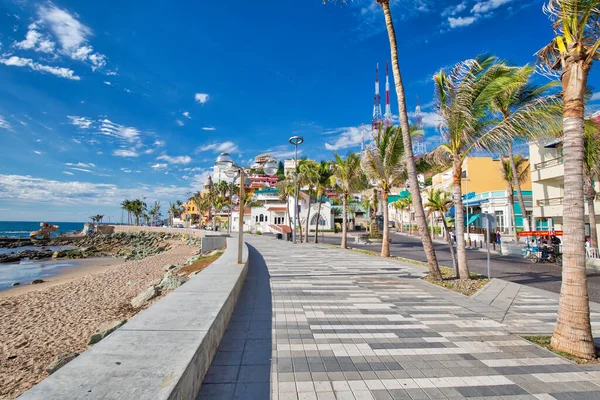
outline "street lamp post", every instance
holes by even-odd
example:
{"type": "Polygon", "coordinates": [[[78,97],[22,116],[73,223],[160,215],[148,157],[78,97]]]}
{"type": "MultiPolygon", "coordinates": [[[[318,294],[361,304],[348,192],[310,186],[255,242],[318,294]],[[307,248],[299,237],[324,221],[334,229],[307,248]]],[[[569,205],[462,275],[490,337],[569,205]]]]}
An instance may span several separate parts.
{"type": "Polygon", "coordinates": [[[302,144],[304,141],[303,137],[299,136],[292,136],[289,140],[290,143],[295,146],[295,157],[294,162],[295,160],[294,183],[294,213],[293,222],[294,220],[293,227],[293,243],[296,244],[297,242],[297,227],[298,205],[298,186],[297,171],[298,149],[298,145],[302,144]]]}
{"type": "MultiPolygon", "coordinates": [[[[221,153],[217,158],[215,162],[216,166],[221,169],[227,174],[228,172],[239,173],[239,183],[240,187],[239,191],[240,203],[239,210],[238,254],[237,261],[239,265],[243,262],[242,252],[243,254],[243,222],[245,205],[244,204],[244,195],[245,173],[244,167],[241,167],[234,163],[231,157],[228,153],[221,153]]],[[[263,167],[265,174],[272,176],[277,172],[277,164],[275,160],[270,160],[265,163],[263,167]]]]}

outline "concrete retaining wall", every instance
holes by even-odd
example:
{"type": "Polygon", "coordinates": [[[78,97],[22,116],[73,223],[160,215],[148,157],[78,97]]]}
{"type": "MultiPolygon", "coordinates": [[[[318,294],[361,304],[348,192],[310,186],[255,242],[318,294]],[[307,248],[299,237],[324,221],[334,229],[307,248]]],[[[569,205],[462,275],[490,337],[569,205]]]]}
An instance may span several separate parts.
{"type": "Polygon", "coordinates": [[[227,243],[226,240],[228,239],[224,236],[204,236],[201,240],[201,247],[202,253],[206,253],[217,249],[221,249],[226,247],[227,243]]]}
{"type": "Polygon", "coordinates": [[[179,288],[137,315],[122,327],[72,361],[49,377],[22,395],[20,399],[30,400],[73,399],[194,399],[216,352],[229,322],[247,273],[248,251],[244,246],[244,264],[237,264],[237,238],[227,239],[227,249],[219,259],[179,288]]]}
{"type": "Polygon", "coordinates": [[[213,234],[212,232],[199,229],[181,228],[159,227],[127,226],[129,225],[110,225],[114,227],[114,232],[138,232],[142,231],[159,232],[169,233],[176,234],[182,234],[194,236],[202,237],[208,234],[213,234]]]}

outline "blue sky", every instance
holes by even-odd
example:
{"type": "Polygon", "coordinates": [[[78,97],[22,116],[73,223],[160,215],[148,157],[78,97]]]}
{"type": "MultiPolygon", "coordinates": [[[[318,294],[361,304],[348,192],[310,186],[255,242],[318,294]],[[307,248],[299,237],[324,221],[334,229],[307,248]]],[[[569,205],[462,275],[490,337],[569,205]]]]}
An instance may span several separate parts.
{"type": "MultiPolygon", "coordinates": [[[[330,159],[334,150],[343,153],[360,149],[360,124],[370,125],[375,62],[383,66],[389,58],[389,46],[382,13],[374,0],[322,4],[321,0],[276,0],[223,2],[109,1],[103,2],[0,0],[0,220],[83,221],[96,212],[120,220],[119,203],[126,197],[146,196],[148,201],[161,200],[165,213],[169,201],[186,198],[186,192],[199,190],[219,151],[230,151],[236,160],[246,163],[257,154],[268,152],[280,159],[290,156],[292,148],[286,140],[292,135],[304,135],[303,154],[316,159],[330,159]]],[[[437,141],[431,77],[437,70],[482,53],[491,53],[518,65],[534,61],[533,54],[550,40],[553,32],[539,0],[405,0],[392,3],[400,51],[400,62],[410,109],[414,109],[417,96],[423,106],[429,146],[437,141]]],[[[589,83],[597,87],[598,75],[594,69],[589,83]]],[[[392,82],[392,112],[398,111],[392,82]]]]}

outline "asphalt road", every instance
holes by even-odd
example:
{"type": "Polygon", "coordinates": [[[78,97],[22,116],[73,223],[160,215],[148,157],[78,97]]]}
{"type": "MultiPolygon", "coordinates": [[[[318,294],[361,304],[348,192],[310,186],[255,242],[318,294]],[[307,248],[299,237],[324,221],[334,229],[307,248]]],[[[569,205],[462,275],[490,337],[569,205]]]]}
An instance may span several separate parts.
{"type": "MultiPolygon", "coordinates": [[[[561,268],[553,263],[534,264],[527,260],[519,257],[503,256],[491,254],[490,259],[492,277],[499,278],[526,285],[554,292],[560,294],[561,278],[561,268]]],[[[391,233],[391,240],[390,251],[391,255],[420,261],[427,261],[420,238],[391,233]]],[[[472,250],[467,250],[470,271],[485,275],[487,274],[487,256],[484,251],[472,250]]],[[[600,271],[588,270],[588,286],[590,300],[600,303],[600,271]]],[[[443,266],[452,267],[451,255],[447,244],[434,243],[439,264],[443,266]]],[[[358,245],[353,243],[354,239],[349,237],[348,243],[349,247],[375,251],[380,251],[380,245],[358,245]]],[[[341,235],[327,235],[318,239],[329,244],[341,245],[341,235]]]]}

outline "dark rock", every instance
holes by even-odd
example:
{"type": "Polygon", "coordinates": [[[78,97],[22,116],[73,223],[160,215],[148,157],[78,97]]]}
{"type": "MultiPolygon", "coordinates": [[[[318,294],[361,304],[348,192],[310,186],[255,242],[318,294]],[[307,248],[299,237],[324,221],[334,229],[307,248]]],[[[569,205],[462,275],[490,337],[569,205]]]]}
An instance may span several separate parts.
{"type": "Polygon", "coordinates": [[[44,280],[40,279],[36,279],[32,281],[31,284],[40,284],[45,282],[44,280]]]}
{"type": "Polygon", "coordinates": [[[91,335],[87,344],[90,345],[97,343],[114,331],[125,324],[128,321],[124,320],[117,320],[102,324],[95,332],[91,335]]]}
{"type": "Polygon", "coordinates": [[[62,367],[75,358],[80,354],[71,352],[65,354],[59,355],[55,358],[53,362],[47,366],[45,370],[50,374],[54,373],[55,372],[62,367]]]}
{"type": "Polygon", "coordinates": [[[13,286],[19,286],[20,284],[20,282],[14,282],[10,285],[13,286]]]}

